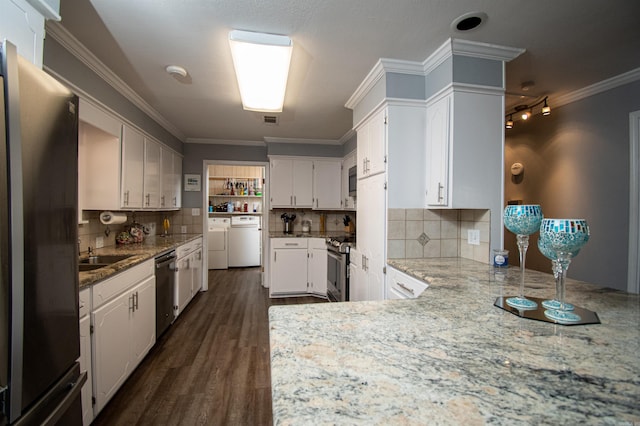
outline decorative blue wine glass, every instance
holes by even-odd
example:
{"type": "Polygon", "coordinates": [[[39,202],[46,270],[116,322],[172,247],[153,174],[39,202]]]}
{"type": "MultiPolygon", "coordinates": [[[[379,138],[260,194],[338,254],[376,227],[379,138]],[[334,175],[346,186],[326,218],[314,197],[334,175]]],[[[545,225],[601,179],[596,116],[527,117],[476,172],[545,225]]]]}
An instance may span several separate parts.
{"type": "Polygon", "coordinates": [[[529,236],[539,230],[543,217],[542,210],[540,205],[509,205],[505,208],[504,215],[504,224],[507,229],[517,235],[517,243],[519,251],[520,259],[521,278],[519,296],[506,299],[506,303],[510,306],[520,310],[531,310],[537,308],[537,303],[524,297],[525,267],[525,262],[526,254],[529,244],[529,236]]]}
{"type": "MultiPolygon", "coordinates": [[[[540,252],[546,257],[551,260],[552,270],[556,283],[555,290],[556,288],[556,294],[555,299],[545,300],[542,302],[542,306],[546,309],[553,310],[557,310],[561,308],[560,300],[564,298],[564,289],[563,284],[560,278],[561,276],[561,270],[560,265],[557,261],[558,256],[555,251],[550,248],[545,236],[541,234],[538,240],[538,247],[540,252]]],[[[574,310],[574,305],[570,304],[565,301],[564,306],[564,310],[570,311],[574,310]]],[[[572,258],[576,256],[579,252],[579,250],[572,253],[572,258]]]]}
{"type": "Polygon", "coordinates": [[[565,294],[565,289],[566,273],[573,256],[575,256],[589,239],[590,235],[590,230],[586,220],[582,219],[543,219],[540,229],[540,237],[543,241],[543,247],[545,246],[556,253],[556,263],[554,274],[558,274],[558,295],[559,309],[548,309],[544,311],[545,316],[556,321],[567,323],[576,322],[581,320],[580,316],[566,309],[565,294]]]}

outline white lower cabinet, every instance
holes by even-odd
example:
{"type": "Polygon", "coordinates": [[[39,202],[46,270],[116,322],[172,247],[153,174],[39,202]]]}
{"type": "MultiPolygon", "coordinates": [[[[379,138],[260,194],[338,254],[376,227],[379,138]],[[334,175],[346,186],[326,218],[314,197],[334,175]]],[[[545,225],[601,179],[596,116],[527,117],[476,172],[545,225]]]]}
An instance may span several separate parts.
{"type": "Polygon", "coordinates": [[[393,268],[389,267],[387,271],[387,299],[409,299],[416,298],[421,295],[423,291],[427,289],[428,285],[425,283],[404,273],[393,268]]]}
{"type": "Polygon", "coordinates": [[[91,321],[94,327],[92,340],[93,393],[95,400],[94,415],[97,415],[129,376],[155,343],[155,286],[154,261],[150,260],[93,286],[91,321]]]}
{"type": "Polygon", "coordinates": [[[309,238],[308,253],[309,257],[307,262],[308,268],[307,276],[308,282],[308,292],[311,293],[323,296],[327,296],[327,264],[328,260],[327,256],[326,240],[319,238],[309,238]]]}
{"type": "Polygon", "coordinates": [[[92,382],[91,337],[91,319],[90,315],[91,307],[91,290],[88,286],[79,292],[79,321],[80,343],[80,358],[79,360],[81,373],[86,371],[87,375],[87,379],[82,388],[81,394],[82,412],[82,424],[86,426],[90,424],[94,417],[92,399],[92,382]]]}
{"type": "Polygon", "coordinates": [[[203,265],[202,252],[202,238],[198,238],[177,248],[176,253],[177,258],[176,262],[177,266],[176,271],[176,282],[174,290],[174,316],[176,317],[180,315],[188,304],[202,287],[203,283],[202,270],[203,265]]]}
{"type": "Polygon", "coordinates": [[[325,240],[320,238],[271,238],[270,267],[270,296],[278,296],[311,294],[326,296],[327,288],[327,257],[325,240]]]}

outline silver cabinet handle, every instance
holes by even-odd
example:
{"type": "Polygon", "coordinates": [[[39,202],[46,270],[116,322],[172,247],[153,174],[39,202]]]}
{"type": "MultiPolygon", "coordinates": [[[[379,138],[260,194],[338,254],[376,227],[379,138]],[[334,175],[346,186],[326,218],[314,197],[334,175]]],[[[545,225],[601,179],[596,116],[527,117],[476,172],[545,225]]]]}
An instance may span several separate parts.
{"type": "Polygon", "coordinates": [[[440,183],[442,182],[438,182],[438,202],[443,201],[443,197],[444,199],[442,192],[444,188],[444,186],[440,183]]]}
{"type": "Polygon", "coordinates": [[[274,262],[278,261],[277,260],[277,251],[274,251],[274,262]]]}
{"type": "Polygon", "coordinates": [[[290,198],[290,205],[294,205],[293,202],[294,204],[293,199],[293,195],[291,195],[290,198]]]}
{"type": "Polygon", "coordinates": [[[413,295],[415,294],[413,289],[408,287],[404,284],[400,282],[396,282],[398,286],[409,293],[413,295]]]}
{"type": "Polygon", "coordinates": [[[145,199],[146,197],[146,206],[150,206],[150,193],[147,193],[145,199]]]}
{"type": "Polygon", "coordinates": [[[136,311],[135,310],[135,306],[134,297],[133,293],[129,298],[129,310],[132,312],[136,311]]]}
{"type": "Polygon", "coordinates": [[[177,206],[177,197],[173,197],[173,206],[177,206]]]}
{"type": "Polygon", "coordinates": [[[126,190],[124,194],[124,205],[127,206],[129,205],[129,190],[126,190]]]}
{"type": "Polygon", "coordinates": [[[161,200],[161,206],[164,207],[165,205],[165,197],[166,196],[162,195],[161,200]]]}
{"type": "Polygon", "coordinates": [[[137,291],[134,295],[134,310],[138,310],[139,309],[138,305],[139,299],[139,295],[137,291]]]}

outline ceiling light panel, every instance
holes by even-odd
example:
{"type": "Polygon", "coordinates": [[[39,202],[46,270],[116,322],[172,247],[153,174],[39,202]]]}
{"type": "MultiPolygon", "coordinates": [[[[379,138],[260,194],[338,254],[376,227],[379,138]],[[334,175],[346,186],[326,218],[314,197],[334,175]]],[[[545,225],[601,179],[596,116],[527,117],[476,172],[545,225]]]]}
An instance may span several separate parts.
{"type": "Polygon", "coordinates": [[[229,40],[237,79],[244,109],[254,111],[281,112],[283,107],[293,43],[291,39],[286,36],[236,30],[229,32],[229,40]]]}

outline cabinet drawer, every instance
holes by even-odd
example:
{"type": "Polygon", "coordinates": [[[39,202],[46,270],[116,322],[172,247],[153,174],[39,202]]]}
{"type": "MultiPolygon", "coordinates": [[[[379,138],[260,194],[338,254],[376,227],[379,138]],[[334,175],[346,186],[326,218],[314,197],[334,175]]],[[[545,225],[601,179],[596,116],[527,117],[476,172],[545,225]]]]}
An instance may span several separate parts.
{"type": "Polygon", "coordinates": [[[202,247],[203,243],[203,239],[201,238],[199,238],[191,242],[193,251],[194,250],[198,250],[197,249],[202,247]]]}
{"type": "Polygon", "coordinates": [[[428,284],[399,271],[393,268],[389,268],[388,279],[388,288],[387,297],[388,299],[409,298],[417,298],[428,286],[428,284]]]}
{"type": "Polygon", "coordinates": [[[179,246],[176,250],[176,254],[177,258],[181,258],[185,256],[191,252],[194,248],[192,242],[190,242],[179,246]]]}
{"type": "Polygon", "coordinates": [[[152,259],[118,274],[93,286],[92,302],[94,310],[109,300],[125,291],[146,278],[154,275],[154,260],[152,259]]]}
{"type": "Polygon", "coordinates": [[[91,309],[91,287],[87,287],[79,291],[79,318],[81,318],[89,313],[91,309]]]}
{"type": "Polygon", "coordinates": [[[308,248],[308,238],[271,238],[271,249],[287,249],[308,248]]]}
{"type": "Polygon", "coordinates": [[[308,248],[313,249],[325,249],[327,248],[327,244],[325,239],[321,238],[309,238],[308,241],[308,248]]]}

